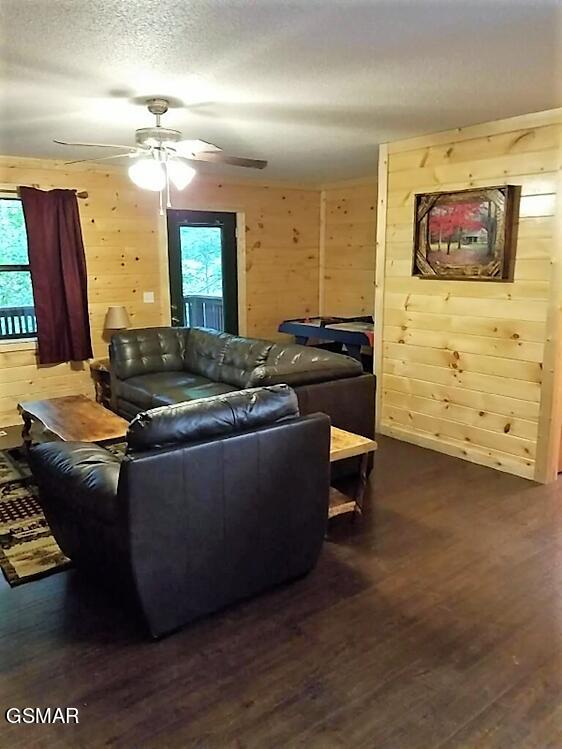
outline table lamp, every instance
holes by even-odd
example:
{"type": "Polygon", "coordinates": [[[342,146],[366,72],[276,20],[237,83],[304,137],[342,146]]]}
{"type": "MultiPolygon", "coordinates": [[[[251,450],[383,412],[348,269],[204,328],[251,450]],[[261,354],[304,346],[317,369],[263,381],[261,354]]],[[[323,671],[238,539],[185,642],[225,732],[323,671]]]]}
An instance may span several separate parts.
{"type": "Polygon", "coordinates": [[[128,328],[130,322],[125,306],[109,306],[105,317],[104,326],[104,330],[115,331],[128,328]]]}

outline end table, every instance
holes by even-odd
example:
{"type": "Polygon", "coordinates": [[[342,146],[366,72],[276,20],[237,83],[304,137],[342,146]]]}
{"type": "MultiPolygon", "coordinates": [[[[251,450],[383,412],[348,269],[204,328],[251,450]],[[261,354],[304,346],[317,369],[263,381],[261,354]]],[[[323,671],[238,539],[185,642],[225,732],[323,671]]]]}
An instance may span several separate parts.
{"type": "Polygon", "coordinates": [[[111,391],[110,362],[108,358],[93,360],[90,364],[90,369],[92,377],[94,381],[96,402],[111,410],[111,391]]]}

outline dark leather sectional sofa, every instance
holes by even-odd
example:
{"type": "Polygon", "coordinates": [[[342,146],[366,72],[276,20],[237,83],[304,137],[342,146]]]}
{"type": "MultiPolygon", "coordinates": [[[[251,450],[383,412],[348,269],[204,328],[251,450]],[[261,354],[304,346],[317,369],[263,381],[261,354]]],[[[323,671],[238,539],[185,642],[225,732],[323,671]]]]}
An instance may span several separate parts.
{"type": "Polygon", "coordinates": [[[167,328],[132,329],[112,336],[110,348],[113,407],[116,412],[129,419],[147,409],[236,391],[241,389],[286,383],[296,391],[301,414],[324,413],[329,415],[333,425],[369,437],[374,437],[374,409],[375,379],[373,375],[364,373],[360,364],[352,358],[310,347],[239,337],[202,328],[167,328]]]}
{"type": "MultiPolygon", "coordinates": [[[[161,636],[200,616],[278,584],[304,575],[317,563],[328,521],[330,421],[325,414],[299,415],[296,394],[284,384],[267,388],[251,389],[156,409],[139,415],[129,424],[127,456],[120,457],[99,446],[87,443],[50,442],[31,447],[29,457],[48,523],[64,553],[95,578],[133,593],[153,637],[161,636]]],[[[179,359],[162,359],[177,368],[179,359]]]]}

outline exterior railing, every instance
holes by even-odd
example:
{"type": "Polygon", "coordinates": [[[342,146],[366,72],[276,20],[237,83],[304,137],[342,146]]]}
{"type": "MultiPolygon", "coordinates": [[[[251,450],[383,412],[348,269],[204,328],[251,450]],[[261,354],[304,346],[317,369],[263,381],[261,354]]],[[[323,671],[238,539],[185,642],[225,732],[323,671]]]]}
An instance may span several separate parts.
{"type": "Polygon", "coordinates": [[[0,340],[17,339],[32,337],[36,336],[37,329],[35,313],[33,305],[24,307],[0,307],[0,340]]]}
{"type": "Polygon", "coordinates": [[[207,327],[222,331],[224,329],[223,306],[223,301],[221,297],[210,296],[206,295],[188,295],[184,297],[185,317],[187,327],[207,327]]]}

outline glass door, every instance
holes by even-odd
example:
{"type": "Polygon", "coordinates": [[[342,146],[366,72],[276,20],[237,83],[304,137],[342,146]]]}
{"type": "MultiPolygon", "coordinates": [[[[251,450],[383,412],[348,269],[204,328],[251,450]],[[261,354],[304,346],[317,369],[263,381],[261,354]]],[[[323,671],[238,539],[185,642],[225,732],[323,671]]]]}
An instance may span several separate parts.
{"type": "Polygon", "coordinates": [[[169,210],[167,214],[172,325],[176,326],[205,327],[236,334],[238,330],[236,219],[235,213],[180,210],[169,210]]]}

